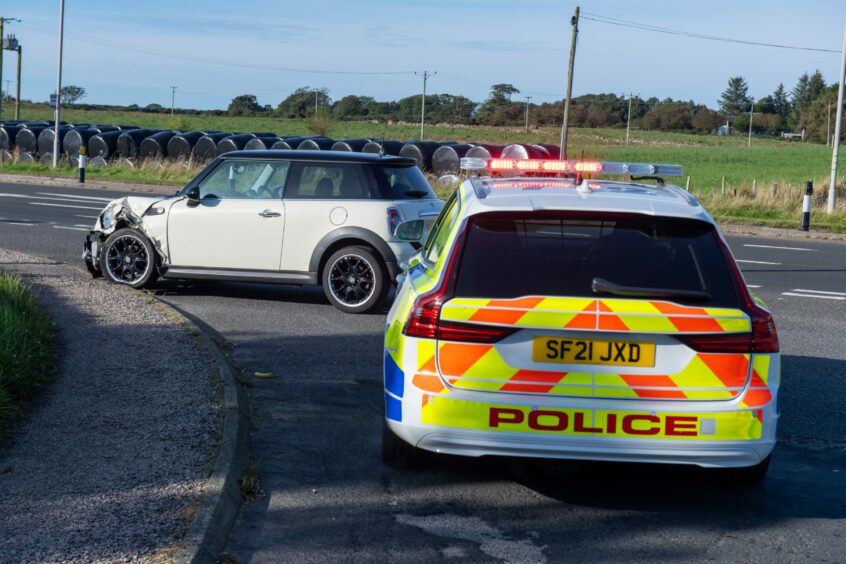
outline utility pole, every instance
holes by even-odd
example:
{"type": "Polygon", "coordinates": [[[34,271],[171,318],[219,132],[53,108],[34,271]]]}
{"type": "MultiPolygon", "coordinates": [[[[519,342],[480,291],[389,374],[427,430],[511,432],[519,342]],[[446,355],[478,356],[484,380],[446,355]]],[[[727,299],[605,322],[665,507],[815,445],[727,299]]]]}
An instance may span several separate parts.
{"type": "Polygon", "coordinates": [[[752,127],[752,123],[754,112],[754,101],[751,102],[750,115],[750,119],[748,135],[748,147],[752,148],[751,147],[752,127]]]}
{"type": "Polygon", "coordinates": [[[530,101],[532,97],[530,96],[526,96],[526,101],[525,130],[527,134],[529,130],[529,111],[530,101]]]}
{"type": "MultiPolygon", "coordinates": [[[[6,47],[6,40],[4,32],[4,24],[7,23],[18,22],[22,21],[18,18],[12,18],[0,17],[0,81],[2,81],[3,61],[3,54],[6,47]]],[[[2,117],[2,96],[0,96],[0,117],[2,117]]]]}
{"type": "Polygon", "coordinates": [[[58,60],[57,77],[56,97],[55,120],[55,130],[53,148],[53,168],[58,167],[59,159],[59,132],[61,113],[61,96],[63,40],[64,8],[64,0],[59,0],[60,7],[59,16],[58,54],[57,55],[58,60]]]}
{"type": "Polygon", "coordinates": [[[630,123],[631,119],[632,99],[633,95],[634,94],[630,93],[628,104],[627,122],[626,133],[626,145],[630,144],[629,143],[630,123]]]}
{"type": "Polygon", "coordinates": [[[420,141],[424,140],[425,107],[425,102],[426,90],[427,82],[428,78],[435,76],[438,72],[430,72],[425,70],[421,73],[415,72],[415,75],[422,76],[423,82],[423,89],[421,101],[421,124],[420,141]]]}
{"type": "Polygon", "coordinates": [[[841,71],[838,92],[837,109],[834,132],[832,164],[830,183],[827,205],[827,211],[830,215],[834,212],[836,197],[836,185],[838,161],[844,99],[844,83],[846,80],[846,23],[844,26],[844,33],[843,44],[841,52],[841,71]]]}
{"type": "Polygon", "coordinates": [[[17,51],[18,55],[17,62],[17,82],[16,87],[15,110],[15,120],[20,120],[20,101],[21,79],[21,67],[22,51],[22,47],[18,43],[17,51]]]}
{"type": "Polygon", "coordinates": [[[566,95],[564,102],[564,113],[560,141],[560,159],[565,160],[567,156],[567,146],[568,124],[569,109],[572,92],[572,86],[574,65],[578,31],[578,24],[580,9],[577,5],[574,15],[571,20],[572,30],[571,48],[570,53],[567,82],[566,95]]]}
{"type": "Polygon", "coordinates": [[[830,124],[831,118],[831,101],[829,100],[827,104],[827,136],[826,134],[827,144],[826,142],[827,147],[830,146],[831,142],[830,124]]]}
{"type": "Polygon", "coordinates": [[[314,92],[315,96],[315,107],[314,112],[316,116],[318,109],[318,91],[316,88],[314,92]]]}
{"type": "Polygon", "coordinates": [[[172,92],[172,94],[171,115],[174,115],[175,99],[175,92],[178,87],[178,86],[171,85],[170,88],[172,92]]]}

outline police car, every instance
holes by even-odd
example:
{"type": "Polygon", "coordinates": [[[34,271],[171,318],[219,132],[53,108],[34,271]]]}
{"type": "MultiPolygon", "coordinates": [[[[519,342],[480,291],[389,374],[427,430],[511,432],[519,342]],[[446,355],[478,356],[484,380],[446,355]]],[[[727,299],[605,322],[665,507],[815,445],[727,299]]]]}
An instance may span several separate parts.
{"type": "MultiPolygon", "coordinates": [[[[720,473],[749,484],[764,478],[776,440],[780,370],[779,341],[772,316],[749,291],[725,241],[711,217],[692,195],[662,178],[682,174],[681,166],[626,163],[490,159],[464,159],[462,165],[478,173],[461,184],[441,212],[420,252],[409,262],[387,321],[384,349],[384,401],[383,461],[405,468],[420,463],[420,451],[472,456],[492,455],[686,464],[725,469],[720,473]],[[631,175],[630,181],[594,180],[593,175],[631,175]]],[[[400,224],[396,236],[413,240],[424,227],[420,220],[400,224]]]]}

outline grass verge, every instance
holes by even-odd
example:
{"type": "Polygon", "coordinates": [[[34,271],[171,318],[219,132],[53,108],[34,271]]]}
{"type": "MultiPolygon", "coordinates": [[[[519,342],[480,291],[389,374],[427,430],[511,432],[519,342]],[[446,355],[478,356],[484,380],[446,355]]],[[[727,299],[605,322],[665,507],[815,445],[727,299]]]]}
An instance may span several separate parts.
{"type": "Polygon", "coordinates": [[[28,286],[16,276],[0,272],[0,433],[8,429],[8,423],[21,414],[24,407],[32,402],[41,388],[53,374],[54,358],[53,325],[32,295],[28,286]]]}

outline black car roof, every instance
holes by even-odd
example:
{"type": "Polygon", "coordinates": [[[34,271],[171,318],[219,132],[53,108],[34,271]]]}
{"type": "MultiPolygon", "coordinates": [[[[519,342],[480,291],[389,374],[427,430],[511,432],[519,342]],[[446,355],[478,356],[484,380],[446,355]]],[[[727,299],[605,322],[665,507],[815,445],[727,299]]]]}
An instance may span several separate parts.
{"type": "Polygon", "coordinates": [[[412,158],[386,155],[381,157],[375,153],[360,153],[344,151],[298,150],[241,150],[224,153],[218,158],[229,159],[272,159],[302,161],[339,162],[354,163],[380,163],[395,166],[411,166],[416,165],[416,160],[412,158]]]}

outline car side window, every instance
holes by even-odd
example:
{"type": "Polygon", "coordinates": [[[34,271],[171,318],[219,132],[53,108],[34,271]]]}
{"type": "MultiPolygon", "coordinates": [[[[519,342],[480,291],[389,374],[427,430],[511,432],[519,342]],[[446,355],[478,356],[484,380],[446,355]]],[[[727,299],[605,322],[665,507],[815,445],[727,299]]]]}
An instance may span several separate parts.
{"type": "Polygon", "coordinates": [[[374,183],[370,171],[359,165],[348,163],[312,163],[307,162],[293,164],[284,196],[287,199],[371,199],[370,186],[374,183]]]}
{"type": "Polygon", "coordinates": [[[224,160],[204,179],[199,183],[200,198],[229,199],[281,199],[285,183],[290,166],[290,162],[281,160],[263,161],[255,160],[224,160]]]}
{"type": "Polygon", "coordinates": [[[437,262],[447,243],[448,238],[458,218],[459,209],[457,196],[454,194],[448,202],[434,224],[422,251],[422,255],[426,261],[432,264],[437,262]]]}

